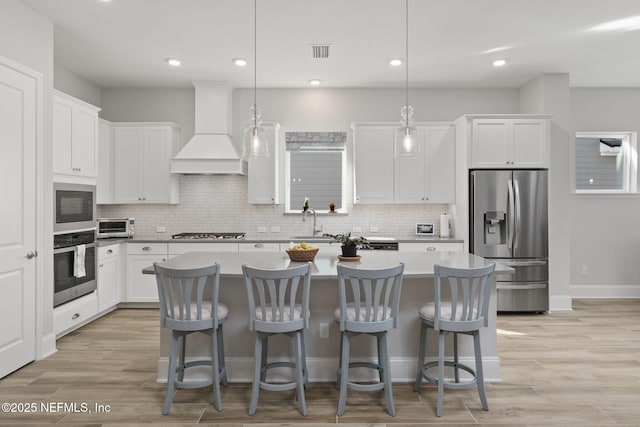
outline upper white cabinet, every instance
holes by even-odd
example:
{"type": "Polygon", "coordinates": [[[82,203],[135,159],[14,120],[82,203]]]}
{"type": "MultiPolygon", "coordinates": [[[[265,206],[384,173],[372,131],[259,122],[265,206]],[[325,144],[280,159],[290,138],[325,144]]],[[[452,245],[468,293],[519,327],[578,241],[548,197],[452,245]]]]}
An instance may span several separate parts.
{"type": "Polygon", "coordinates": [[[105,120],[99,118],[98,129],[98,165],[96,191],[96,204],[104,204],[113,203],[113,158],[114,154],[113,131],[112,124],[105,120]]]}
{"type": "Polygon", "coordinates": [[[394,153],[393,144],[395,127],[387,125],[352,124],[354,149],[354,204],[364,204],[393,203],[394,197],[394,167],[393,163],[394,153]]]}
{"type": "Polygon", "coordinates": [[[426,125],[417,127],[419,150],[419,157],[398,157],[394,159],[394,202],[399,203],[415,204],[420,203],[453,203],[455,199],[455,128],[451,123],[442,125],[426,125]]]}
{"type": "Polygon", "coordinates": [[[178,204],[179,185],[178,176],[170,173],[170,160],[178,151],[178,126],[173,123],[113,123],[114,136],[113,165],[113,203],[147,203],[178,204]]]}
{"type": "Polygon", "coordinates": [[[545,117],[537,117],[526,116],[520,117],[507,116],[503,117],[485,117],[471,118],[470,161],[470,168],[549,168],[549,119],[545,117]]]}
{"type": "Polygon", "coordinates": [[[54,90],[53,99],[53,166],[54,182],[67,182],[95,184],[97,171],[98,113],[101,109],[92,105],[58,91],[54,90]]]}
{"type": "Polygon", "coordinates": [[[434,124],[424,123],[416,125],[418,141],[420,147],[419,156],[415,157],[394,158],[394,134],[397,124],[353,124],[354,132],[354,203],[367,204],[391,204],[450,203],[455,200],[455,127],[449,123],[434,124]]]}
{"type": "Polygon", "coordinates": [[[280,204],[279,177],[281,167],[280,162],[280,123],[263,123],[262,126],[266,129],[269,145],[269,157],[250,157],[248,160],[248,203],[253,204],[280,204]]]}

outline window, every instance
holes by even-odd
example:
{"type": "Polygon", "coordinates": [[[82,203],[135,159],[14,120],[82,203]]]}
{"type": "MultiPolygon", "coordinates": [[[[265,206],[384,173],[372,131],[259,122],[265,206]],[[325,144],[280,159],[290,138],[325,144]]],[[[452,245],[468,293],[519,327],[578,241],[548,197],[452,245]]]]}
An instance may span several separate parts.
{"type": "Polygon", "coordinates": [[[603,194],[628,193],[637,193],[637,144],[635,132],[577,132],[575,142],[575,192],[584,194],[595,193],[603,194]]]}
{"type": "Polygon", "coordinates": [[[287,175],[287,187],[286,212],[302,212],[305,198],[309,199],[311,208],[319,212],[328,212],[332,203],[336,212],[346,212],[344,198],[344,180],[346,164],[345,151],[346,132],[285,132],[287,175]]]}

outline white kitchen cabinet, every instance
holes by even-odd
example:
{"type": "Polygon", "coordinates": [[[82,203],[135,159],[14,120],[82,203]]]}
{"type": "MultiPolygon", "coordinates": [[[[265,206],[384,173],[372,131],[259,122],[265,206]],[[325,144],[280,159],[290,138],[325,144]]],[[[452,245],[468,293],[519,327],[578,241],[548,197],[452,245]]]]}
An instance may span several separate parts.
{"type": "Polygon", "coordinates": [[[398,250],[403,252],[414,251],[432,251],[441,252],[450,251],[463,252],[463,242],[400,242],[399,245],[398,250]]]}
{"type": "Polygon", "coordinates": [[[521,117],[507,116],[506,117],[478,118],[471,119],[470,160],[471,168],[548,168],[549,164],[548,158],[550,134],[548,118],[521,117]]]}
{"type": "Polygon", "coordinates": [[[106,204],[113,203],[113,160],[114,154],[113,131],[112,124],[105,120],[99,118],[98,127],[98,164],[96,190],[96,204],[106,204]]]}
{"type": "Polygon", "coordinates": [[[177,204],[179,200],[179,185],[178,176],[170,173],[170,160],[178,151],[178,134],[179,128],[173,123],[114,123],[113,194],[113,203],[142,204],[148,203],[161,204],[177,204]]]}
{"type": "Polygon", "coordinates": [[[167,243],[127,243],[127,255],[126,302],[159,302],[158,294],[155,275],[141,273],[144,268],[150,266],[155,262],[162,262],[168,259],[168,252],[167,243]]]}
{"type": "Polygon", "coordinates": [[[395,128],[388,125],[362,124],[352,124],[353,133],[354,153],[354,204],[385,204],[394,203],[394,150],[393,145],[395,128]]]}
{"type": "Polygon", "coordinates": [[[52,138],[53,148],[52,149],[54,182],[66,182],[88,184],[95,184],[97,173],[98,112],[99,108],[61,92],[54,90],[53,99],[53,133],[52,138]]]}
{"type": "Polygon", "coordinates": [[[172,256],[179,255],[190,252],[238,252],[238,243],[234,241],[230,241],[228,242],[195,242],[173,243],[168,243],[168,253],[172,256]]]}
{"type": "Polygon", "coordinates": [[[455,199],[455,127],[449,123],[440,125],[433,125],[417,126],[417,133],[419,148],[419,157],[395,157],[394,162],[394,202],[406,204],[431,203],[453,203],[455,199]]]}
{"type": "Polygon", "coordinates": [[[96,318],[98,311],[98,300],[96,291],[54,308],[53,313],[53,327],[55,335],[58,338],[88,323],[96,318]]]}
{"type": "Polygon", "coordinates": [[[98,268],[97,279],[98,301],[98,311],[101,312],[114,308],[120,301],[119,291],[120,289],[120,258],[119,254],[120,244],[114,244],[107,246],[102,246],[98,248],[98,268]]]}
{"type": "Polygon", "coordinates": [[[269,157],[250,157],[248,160],[248,203],[253,204],[280,204],[280,182],[279,178],[281,166],[280,161],[280,123],[263,123],[262,125],[266,130],[269,146],[269,157]]]}

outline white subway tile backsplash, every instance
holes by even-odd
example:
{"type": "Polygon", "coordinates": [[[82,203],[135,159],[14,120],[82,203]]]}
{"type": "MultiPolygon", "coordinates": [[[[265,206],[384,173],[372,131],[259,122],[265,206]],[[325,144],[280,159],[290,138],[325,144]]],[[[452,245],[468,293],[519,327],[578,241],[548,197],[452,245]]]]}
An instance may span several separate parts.
{"type": "MultiPolygon", "coordinates": [[[[167,236],[183,232],[246,232],[248,237],[269,238],[284,238],[295,235],[307,235],[312,233],[312,222],[303,222],[300,216],[284,215],[284,205],[251,205],[247,203],[247,180],[246,176],[222,175],[182,175],[180,179],[180,203],[176,205],[99,205],[98,210],[99,217],[134,217],[136,221],[136,234],[141,235],[158,235],[157,227],[165,227],[167,236]],[[266,227],[267,232],[257,232],[258,227],[266,227]]],[[[438,234],[439,215],[447,211],[447,205],[356,205],[351,207],[348,215],[318,215],[317,222],[323,225],[323,232],[332,234],[349,231],[360,226],[363,235],[369,234],[371,229],[378,228],[376,234],[382,236],[392,236],[400,238],[413,236],[416,222],[433,222],[438,234]]]]}

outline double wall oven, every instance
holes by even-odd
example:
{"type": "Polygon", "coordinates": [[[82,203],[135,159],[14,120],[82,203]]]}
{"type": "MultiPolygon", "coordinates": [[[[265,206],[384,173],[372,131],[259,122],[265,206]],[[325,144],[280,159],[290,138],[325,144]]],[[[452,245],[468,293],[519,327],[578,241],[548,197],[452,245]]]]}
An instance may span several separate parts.
{"type": "Polygon", "coordinates": [[[53,238],[54,252],[54,307],[58,306],[79,297],[95,291],[97,287],[96,276],[96,219],[95,186],[56,183],[54,187],[54,234],[53,238]]]}

